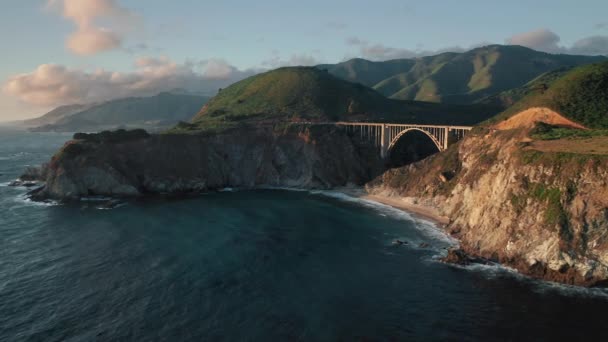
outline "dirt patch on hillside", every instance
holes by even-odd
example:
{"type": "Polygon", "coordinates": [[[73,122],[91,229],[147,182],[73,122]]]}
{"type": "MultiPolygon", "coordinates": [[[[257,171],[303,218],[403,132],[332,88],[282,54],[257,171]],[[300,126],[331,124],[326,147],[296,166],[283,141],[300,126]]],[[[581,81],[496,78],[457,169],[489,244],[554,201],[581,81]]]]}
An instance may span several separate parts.
{"type": "Polygon", "coordinates": [[[582,129],[586,129],[586,127],[568,119],[551,109],[538,107],[532,108],[519,113],[504,121],[498,124],[493,127],[499,130],[506,130],[518,128],[533,128],[537,122],[543,122],[551,125],[582,129]]]}

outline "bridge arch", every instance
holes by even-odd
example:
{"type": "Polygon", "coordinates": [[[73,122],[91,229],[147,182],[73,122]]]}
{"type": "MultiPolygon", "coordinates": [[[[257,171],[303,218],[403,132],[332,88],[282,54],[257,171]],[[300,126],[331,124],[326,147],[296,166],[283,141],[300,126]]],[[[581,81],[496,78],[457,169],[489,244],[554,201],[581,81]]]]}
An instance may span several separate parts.
{"type": "Polygon", "coordinates": [[[409,127],[398,132],[390,142],[385,155],[385,160],[388,167],[398,167],[410,164],[426,158],[442,151],[442,144],[436,135],[423,128],[409,127]]]}
{"type": "Polygon", "coordinates": [[[432,144],[421,144],[420,147],[424,146],[428,146],[440,152],[446,150],[450,144],[463,138],[473,127],[469,126],[434,125],[395,123],[369,122],[337,122],[333,123],[324,123],[344,127],[346,131],[362,140],[370,143],[374,146],[378,148],[381,158],[385,159],[390,157],[394,152],[397,145],[401,145],[401,141],[411,133],[415,132],[417,136],[427,138],[431,140],[432,144]]]}
{"type": "Polygon", "coordinates": [[[423,129],[412,127],[413,128],[408,128],[403,130],[396,135],[391,141],[389,144],[388,149],[389,153],[391,152],[397,143],[404,135],[409,133],[413,131],[417,131],[422,133],[426,135],[434,143],[437,148],[439,152],[443,150],[443,146],[435,136],[429,132],[423,129]]]}

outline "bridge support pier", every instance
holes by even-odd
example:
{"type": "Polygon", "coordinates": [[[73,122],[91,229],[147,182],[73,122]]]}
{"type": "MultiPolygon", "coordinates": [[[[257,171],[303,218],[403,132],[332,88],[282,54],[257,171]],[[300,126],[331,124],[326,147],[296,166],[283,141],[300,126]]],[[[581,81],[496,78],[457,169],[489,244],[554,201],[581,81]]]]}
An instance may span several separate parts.
{"type": "Polygon", "coordinates": [[[380,145],[381,151],[381,158],[385,160],[388,156],[388,150],[390,143],[390,135],[388,126],[386,124],[382,124],[381,127],[381,147],[380,145]]]}
{"type": "Polygon", "coordinates": [[[449,137],[450,129],[449,127],[445,127],[444,129],[443,146],[443,151],[447,150],[449,141],[449,137]]]}

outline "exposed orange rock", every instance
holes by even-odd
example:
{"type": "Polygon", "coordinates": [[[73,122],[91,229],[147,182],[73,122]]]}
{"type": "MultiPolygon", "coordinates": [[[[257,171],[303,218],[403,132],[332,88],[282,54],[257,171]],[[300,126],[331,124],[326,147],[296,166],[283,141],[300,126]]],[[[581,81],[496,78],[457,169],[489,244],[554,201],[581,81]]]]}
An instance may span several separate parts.
{"type": "Polygon", "coordinates": [[[568,127],[580,129],[586,129],[586,127],[573,121],[548,108],[536,107],[535,108],[531,108],[519,113],[500,123],[494,126],[495,129],[502,130],[506,130],[518,128],[532,128],[538,122],[543,122],[552,125],[568,127]]]}

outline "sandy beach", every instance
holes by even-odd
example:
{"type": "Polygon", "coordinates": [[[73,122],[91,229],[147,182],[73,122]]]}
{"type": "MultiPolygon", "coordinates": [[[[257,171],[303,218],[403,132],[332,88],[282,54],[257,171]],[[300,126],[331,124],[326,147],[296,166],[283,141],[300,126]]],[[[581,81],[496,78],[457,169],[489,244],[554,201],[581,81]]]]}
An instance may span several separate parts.
{"type": "Polygon", "coordinates": [[[359,198],[380,203],[386,205],[408,212],[415,215],[432,221],[440,225],[445,225],[450,222],[449,218],[441,215],[439,213],[436,209],[431,207],[414,203],[412,198],[408,198],[392,197],[374,194],[369,194],[364,188],[341,188],[336,190],[348,195],[359,198]]]}

